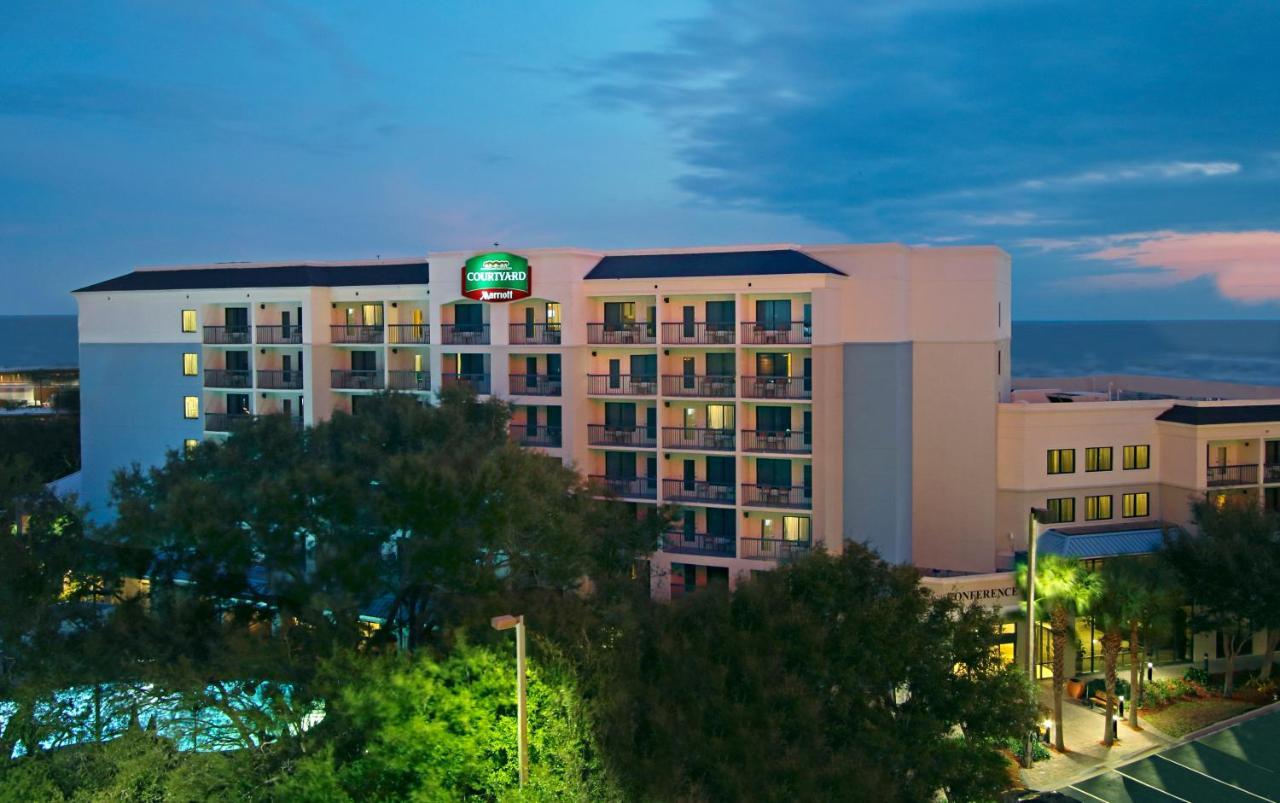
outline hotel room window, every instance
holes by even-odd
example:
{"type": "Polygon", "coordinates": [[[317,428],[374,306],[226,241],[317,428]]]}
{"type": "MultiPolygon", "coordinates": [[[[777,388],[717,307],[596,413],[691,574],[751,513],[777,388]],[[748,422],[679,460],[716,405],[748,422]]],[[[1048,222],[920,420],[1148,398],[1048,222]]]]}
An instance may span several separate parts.
{"type": "Polygon", "coordinates": [[[1086,506],[1086,520],[1094,521],[1099,520],[1108,520],[1113,517],[1112,508],[1112,495],[1101,495],[1099,496],[1088,496],[1085,498],[1086,506]]]}
{"type": "Polygon", "coordinates": [[[1050,474],[1069,474],[1075,472],[1075,449],[1051,449],[1047,451],[1047,472],[1050,474]]]}
{"type": "Polygon", "coordinates": [[[195,353],[183,353],[183,376],[194,376],[198,375],[198,355],[195,353]]]}
{"type": "Polygon", "coordinates": [[[181,312],[181,331],[184,333],[196,333],[198,324],[196,309],[183,309],[181,312]]]}
{"type": "Polygon", "coordinates": [[[183,445],[184,447],[184,455],[190,456],[199,445],[199,441],[196,439],[184,439],[183,445]]]}
{"type": "Polygon", "coordinates": [[[1075,521],[1075,514],[1074,497],[1067,497],[1063,498],[1055,498],[1046,500],[1046,508],[1052,518],[1054,523],[1067,523],[1075,521]]]}
{"type": "Polygon", "coordinates": [[[1128,518],[1145,517],[1149,516],[1149,493],[1145,492],[1127,493],[1122,496],[1122,513],[1123,517],[1128,518]]]}
{"type": "Polygon", "coordinates": [[[1123,447],[1123,466],[1125,470],[1138,469],[1149,469],[1150,449],[1149,445],[1131,445],[1123,447]]]}
{"type": "Polygon", "coordinates": [[[1086,472],[1107,471],[1113,470],[1112,447],[1090,447],[1085,449],[1085,468],[1086,472]]]}
{"type": "Polygon", "coordinates": [[[199,418],[199,398],[196,396],[184,396],[184,417],[187,419],[195,419],[199,418]]]}

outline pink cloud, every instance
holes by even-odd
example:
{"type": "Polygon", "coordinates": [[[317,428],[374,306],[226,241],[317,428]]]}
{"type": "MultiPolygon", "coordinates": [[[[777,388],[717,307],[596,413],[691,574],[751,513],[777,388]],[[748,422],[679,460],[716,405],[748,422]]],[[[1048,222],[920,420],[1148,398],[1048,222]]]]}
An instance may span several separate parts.
{"type": "Polygon", "coordinates": [[[1180,283],[1204,277],[1212,277],[1223,296],[1236,301],[1251,302],[1280,301],[1280,231],[1259,230],[1239,232],[1209,232],[1195,233],[1155,232],[1111,237],[1105,247],[1082,254],[1082,258],[1104,261],[1139,269],[1095,277],[1094,284],[1115,287],[1149,286],[1180,283]]]}

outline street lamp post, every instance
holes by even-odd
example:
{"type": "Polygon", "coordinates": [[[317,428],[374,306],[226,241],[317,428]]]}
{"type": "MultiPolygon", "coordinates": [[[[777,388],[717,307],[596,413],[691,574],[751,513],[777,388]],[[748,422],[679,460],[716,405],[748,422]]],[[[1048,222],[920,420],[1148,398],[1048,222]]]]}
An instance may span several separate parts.
{"type": "Polygon", "coordinates": [[[491,618],[491,626],[496,630],[502,631],[514,628],[516,632],[517,662],[517,694],[519,783],[522,789],[527,785],[528,777],[527,701],[525,620],[523,615],[504,615],[491,618]]]}
{"type": "MultiPolygon", "coordinates": [[[[1047,517],[1047,511],[1032,507],[1028,515],[1027,623],[1027,657],[1026,666],[1032,689],[1036,689],[1036,632],[1035,599],[1036,550],[1039,531],[1039,522],[1047,517]]],[[[1022,765],[1027,768],[1032,767],[1032,743],[1035,736],[1029,736],[1026,741],[1022,765]]]]}

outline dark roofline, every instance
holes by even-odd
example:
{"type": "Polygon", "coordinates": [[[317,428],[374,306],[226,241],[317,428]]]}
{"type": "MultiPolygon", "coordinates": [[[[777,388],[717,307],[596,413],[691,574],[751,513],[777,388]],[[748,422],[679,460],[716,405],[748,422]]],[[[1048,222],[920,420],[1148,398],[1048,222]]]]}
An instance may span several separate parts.
{"type": "Polygon", "coordinates": [[[293,265],[250,267],[220,267],[177,269],[139,270],[78,289],[74,293],[87,292],[239,288],[254,287],[314,287],[425,284],[429,282],[429,264],[424,260],[414,262],[335,265],[293,265]]]}
{"type": "Polygon", "coordinates": [[[1280,404],[1212,406],[1197,406],[1176,404],[1158,416],[1156,420],[1160,421],[1197,426],[1227,424],[1272,423],[1280,422],[1280,404]]]}
{"type": "Polygon", "coordinates": [[[843,272],[802,252],[792,249],[772,249],[751,251],[697,252],[604,256],[586,276],[586,280],[762,275],[827,274],[846,276],[843,272]]]}

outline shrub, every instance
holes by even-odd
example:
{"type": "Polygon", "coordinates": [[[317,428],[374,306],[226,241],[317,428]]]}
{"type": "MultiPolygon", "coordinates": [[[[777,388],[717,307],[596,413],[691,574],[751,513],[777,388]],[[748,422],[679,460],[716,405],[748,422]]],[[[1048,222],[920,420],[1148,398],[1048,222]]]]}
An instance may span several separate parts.
{"type": "MultiPolygon", "coordinates": [[[[1024,761],[1025,753],[1025,740],[1011,737],[1004,740],[1002,746],[1016,757],[1019,762],[1024,761]]],[[[1041,761],[1050,758],[1050,753],[1046,745],[1037,738],[1032,741],[1032,762],[1041,761]]]]}
{"type": "Polygon", "coordinates": [[[1210,681],[1209,673],[1201,667],[1190,666],[1184,671],[1183,680],[1192,682],[1201,686],[1205,686],[1209,685],[1210,681]]]}
{"type": "Polygon", "coordinates": [[[1147,708],[1157,708],[1162,707],[1176,700],[1196,693],[1195,687],[1185,680],[1176,678],[1163,680],[1154,680],[1146,683],[1142,690],[1140,705],[1147,708]]]}

